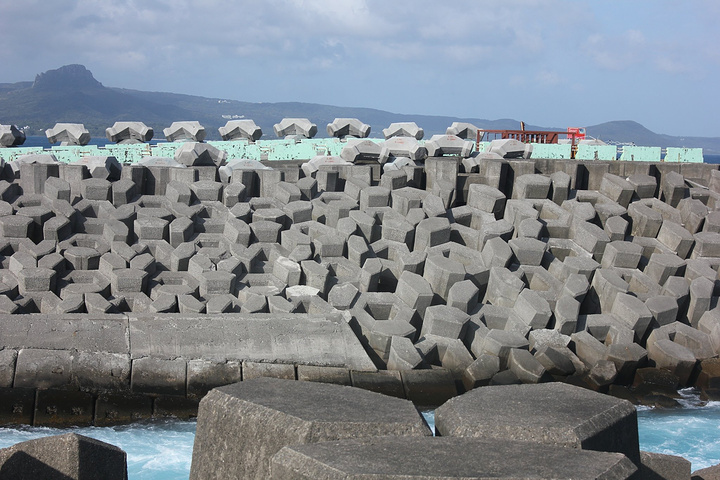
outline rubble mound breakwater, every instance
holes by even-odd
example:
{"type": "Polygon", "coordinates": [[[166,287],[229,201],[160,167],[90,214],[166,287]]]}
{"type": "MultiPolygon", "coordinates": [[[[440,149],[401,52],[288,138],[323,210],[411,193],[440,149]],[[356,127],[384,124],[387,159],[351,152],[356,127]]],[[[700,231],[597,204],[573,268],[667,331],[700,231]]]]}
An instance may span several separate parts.
{"type": "Polygon", "coordinates": [[[678,387],[697,386],[707,398],[719,398],[720,310],[716,309],[720,240],[720,172],[714,164],[526,159],[506,153],[459,154],[465,143],[430,145],[435,156],[414,155],[420,148],[413,137],[395,137],[388,145],[348,143],[348,155],[281,162],[228,160],[225,152],[202,142],[184,142],[173,158],[150,157],[136,164],[122,164],[113,157],[86,157],[75,163],[60,163],[50,154],[29,155],[4,164],[0,184],[0,424],[68,425],[121,423],[161,415],[195,416],[200,399],[214,387],[263,376],[351,385],[434,405],[479,386],[562,381],[639,402],[670,405],[678,387]]]}

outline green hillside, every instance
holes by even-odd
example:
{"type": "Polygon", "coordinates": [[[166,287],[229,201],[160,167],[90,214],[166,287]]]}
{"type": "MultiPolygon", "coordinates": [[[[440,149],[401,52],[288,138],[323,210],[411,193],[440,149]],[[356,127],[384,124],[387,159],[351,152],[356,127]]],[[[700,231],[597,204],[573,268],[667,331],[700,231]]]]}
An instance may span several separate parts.
{"type": "MultiPolygon", "coordinates": [[[[285,117],[307,117],[318,125],[318,136],[325,136],[325,126],[338,117],[355,117],[372,126],[372,137],[381,137],[383,128],[394,122],[413,121],[425,129],[426,137],[443,132],[453,121],[466,121],[485,129],[518,129],[521,122],[510,119],[493,120],[393,113],[369,108],[345,107],[295,102],[273,103],[255,103],[160,92],[150,92],[104,87],[83,65],[69,65],[37,75],[34,81],[0,84],[0,123],[17,125],[25,130],[28,135],[44,135],[45,130],[60,122],[83,123],[94,137],[104,137],[105,129],[118,121],[141,121],[154,129],[156,138],[162,138],[162,130],[175,121],[192,120],[198,121],[206,128],[208,140],[219,139],[218,128],[234,117],[253,119],[263,130],[265,139],[274,138],[273,125],[285,117]]],[[[588,135],[610,142],[629,143],[648,145],[704,148],[707,153],[720,153],[720,138],[678,137],[657,134],[632,121],[615,121],[587,127],[588,135]]],[[[527,125],[528,129],[549,129],[541,126],[527,125]]]]}

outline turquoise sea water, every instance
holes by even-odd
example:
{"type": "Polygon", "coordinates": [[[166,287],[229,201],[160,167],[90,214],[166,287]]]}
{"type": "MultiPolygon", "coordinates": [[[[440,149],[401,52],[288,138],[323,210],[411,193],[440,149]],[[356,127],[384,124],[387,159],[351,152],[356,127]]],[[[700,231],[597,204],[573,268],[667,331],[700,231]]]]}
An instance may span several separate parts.
{"type": "MultiPolygon", "coordinates": [[[[45,436],[73,432],[95,438],[118,446],[127,452],[129,480],[169,480],[188,479],[195,431],[195,421],[158,420],[126,426],[55,429],[36,427],[0,428],[0,449],[20,442],[45,436]]],[[[685,406],[680,409],[661,409],[639,408],[638,415],[640,446],[642,450],[682,456],[691,461],[693,471],[720,463],[720,402],[702,403],[692,393],[685,393],[681,403],[685,406]]],[[[422,412],[430,425],[434,429],[434,412],[422,412]]]]}

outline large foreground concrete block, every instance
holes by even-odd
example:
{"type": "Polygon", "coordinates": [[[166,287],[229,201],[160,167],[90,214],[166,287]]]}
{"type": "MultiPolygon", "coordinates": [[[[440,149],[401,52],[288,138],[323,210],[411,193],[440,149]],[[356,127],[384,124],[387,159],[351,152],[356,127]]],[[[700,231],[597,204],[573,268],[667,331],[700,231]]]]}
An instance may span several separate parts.
{"type": "Polygon", "coordinates": [[[88,479],[127,480],[126,453],[118,447],[87,437],[71,433],[67,434],[51,436],[19,443],[11,447],[0,450],[0,477],[15,480],[39,480],[44,479],[81,480],[88,479]]]}
{"type": "Polygon", "coordinates": [[[516,440],[543,443],[557,446],[623,453],[635,463],[640,461],[636,411],[632,403],[566,384],[548,383],[537,385],[519,385],[488,387],[477,389],[450,400],[436,410],[436,429],[443,436],[456,436],[503,440],[516,440]]]}
{"type": "Polygon", "coordinates": [[[429,436],[430,432],[411,402],[351,387],[263,378],[260,378],[214,389],[200,403],[190,479],[195,480],[212,478],[263,479],[270,478],[270,463],[272,456],[284,446],[372,436],[429,436]]]}
{"type": "Polygon", "coordinates": [[[272,458],[272,480],[308,479],[345,480],[389,480],[393,479],[442,480],[460,479],[464,480],[533,478],[538,479],[615,479],[628,478],[637,469],[628,458],[620,454],[583,451],[510,441],[493,441],[485,439],[453,438],[409,438],[384,437],[371,439],[358,439],[289,446],[282,449],[272,458]]]}

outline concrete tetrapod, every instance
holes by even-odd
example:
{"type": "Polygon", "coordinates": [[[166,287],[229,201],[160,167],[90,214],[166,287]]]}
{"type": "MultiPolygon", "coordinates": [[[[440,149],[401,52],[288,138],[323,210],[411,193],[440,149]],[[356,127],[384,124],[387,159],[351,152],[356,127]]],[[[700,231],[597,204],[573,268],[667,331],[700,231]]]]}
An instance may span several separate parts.
{"type": "Polygon", "coordinates": [[[286,381],[268,378],[260,378],[213,389],[200,403],[190,479],[197,480],[212,478],[270,479],[270,463],[273,455],[285,446],[353,438],[388,436],[430,436],[430,431],[411,402],[351,387],[307,382],[286,381]]]}

